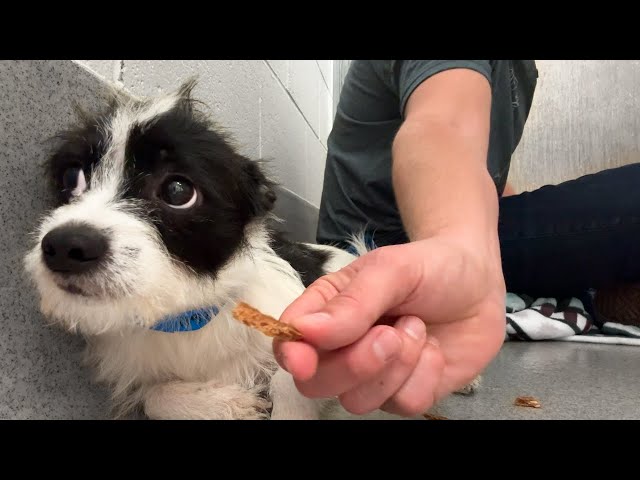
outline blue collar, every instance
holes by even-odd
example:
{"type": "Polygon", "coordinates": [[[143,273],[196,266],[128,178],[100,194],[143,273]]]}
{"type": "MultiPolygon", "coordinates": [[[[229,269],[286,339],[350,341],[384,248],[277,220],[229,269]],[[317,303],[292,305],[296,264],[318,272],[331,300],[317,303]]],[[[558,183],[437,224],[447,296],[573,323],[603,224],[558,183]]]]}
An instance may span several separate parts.
{"type": "Polygon", "coordinates": [[[197,309],[184,312],[179,314],[166,317],[162,320],[151,327],[152,330],[170,333],[195,331],[202,328],[210,322],[220,311],[216,305],[212,307],[197,309]]]}

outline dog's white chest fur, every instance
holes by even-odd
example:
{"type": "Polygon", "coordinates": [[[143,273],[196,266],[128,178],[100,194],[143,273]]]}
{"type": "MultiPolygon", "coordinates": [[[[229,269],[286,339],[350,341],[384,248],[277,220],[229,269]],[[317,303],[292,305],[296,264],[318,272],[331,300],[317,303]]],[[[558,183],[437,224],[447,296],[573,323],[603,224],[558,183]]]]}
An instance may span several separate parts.
{"type": "MultiPolygon", "coordinates": [[[[135,405],[155,404],[148,397],[158,392],[158,386],[167,385],[180,390],[180,396],[186,396],[184,390],[188,384],[200,392],[209,390],[211,395],[221,396],[219,390],[227,387],[248,392],[253,399],[243,397],[240,401],[246,406],[254,400],[257,404],[255,409],[244,412],[244,418],[263,417],[264,395],[273,396],[271,379],[279,369],[272,352],[272,339],[244,325],[232,317],[231,311],[235,305],[232,298],[249,303],[268,315],[279,318],[285,307],[302,293],[304,287],[295,271],[268,248],[264,246],[252,251],[252,255],[235,261],[233,271],[238,276],[237,281],[228,283],[233,293],[225,303],[219,306],[220,311],[206,326],[197,331],[169,333],[137,328],[124,332],[108,333],[90,337],[88,343],[87,358],[97,373],[97,380],[111,385],[117,405],[127,411],[135,405]]],[[[284,382],[289,390],[282,401],[305,404],[314,402],[302,398],[294,388],[291,379],[284,382]]],[[[188,418],[227,418],[222,411],[190,413],[188,418]]],[[[306,407],[311,413],[302,414],[303,418],[318,415],[315,408],[306,407]]],[[[176,412],[170,410],[166,418],[176,418],[176,412]]],[[[167,396],[174,396],[164,391],[163,401],[167,402],[167,396]]],[[[289,414],[297,418],[299,413],[292,410],[289,414]]],[[[165,418],[164,412],[160,411],[157,417],[165,418]]],[[[227,402],[234,402],[232,394],[227,402]]],[[[227,279],[233,278],[228,270],[227,279]]],[[[279,372],[284,379],[287,374],[279,372]]]]}

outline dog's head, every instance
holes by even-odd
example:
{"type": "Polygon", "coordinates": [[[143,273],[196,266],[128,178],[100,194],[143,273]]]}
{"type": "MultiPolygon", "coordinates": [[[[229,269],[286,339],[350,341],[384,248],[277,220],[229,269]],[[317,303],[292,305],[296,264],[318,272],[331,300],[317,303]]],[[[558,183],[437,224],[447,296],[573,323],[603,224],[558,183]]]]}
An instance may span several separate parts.
{"type": "Polygon", "coordinates": [[[139,100],[117,95],[103,114],[92,118],[83,115],[81,124],[60,136],[61,142],[50,157],[47,170],[58,201],[57,207],[45,217],[36,232],[35,243],[26,258],[26,268],[38,287],[43,312],[68,326],[90,334],[133,325],[148,325],[167,313],[209,301],[212,289],[218,288],[222,293],[220,275],[245,243],[248,225],[268,213],[276,200],[272,185],[262,172],[260,164],[239,154],[224,134],[199,110],[191,94],[195,83],[192,79],[173,93],[149,100],[139,100]]]}

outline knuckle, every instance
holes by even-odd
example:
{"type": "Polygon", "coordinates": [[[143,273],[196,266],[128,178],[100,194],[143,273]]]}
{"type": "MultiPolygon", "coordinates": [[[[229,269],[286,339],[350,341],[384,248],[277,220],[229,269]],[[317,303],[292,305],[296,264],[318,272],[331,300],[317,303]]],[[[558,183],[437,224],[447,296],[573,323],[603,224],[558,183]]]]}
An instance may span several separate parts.
{"type": "Polygon", "coordinates": [[[349,378],[351,383],[359,383],[368,379],[376,373],[383,367],[373,358],[364,358],[364,355],[352,355],[347,357],[345,364],[345,375],[349,378]]]}
{"type": "Polygon", "coordinates": [[[413,372],[418,365],[426,340],[422,342],[414,341],[416,340],[407,341],[403,338],[403,344],[401,352],[396,360],[403,368],[413,372]]]}
{"type": "Polygon", "coordinates": [[[313,291],[322,298],[323,302],[328,302],[341,293],[349,284],[355,273],[355,269],[349,265],[335,272],[323,276],[317,279],[308,286],[307,291],[313,291]]]}
{"type": "Polygon", "coordinates": [[[339,397],[340,402],[344,409],[353,414],[358,415],[368,414],[375,410],[379,406],[374,399],[373,403],[370,388],[364,387],[361,386],[344,394],[339,397]]]}
{"type": "MultiPolygon", "coordinates": [[[[364,308],[361,300],[358,299],[354,292],[344,292],[336,299],[340,304],[340,308],[346,311],[352,312],[356,312],[361,311],[365,316],[364,308]]],[[[363,297],[361,294],[357,296],[363,297]]]]}
{"type": "Polygon", "coordinates": [[[328,291],[334,295],[345,288],[355,273],[355,268],[351,265],[347,265],[341,269],[323,276],[314,281],[310,286],[310,288],[320,288],[328,291]]]}
{"type": "Polygon", "coordinates": [[[334,284],[331,280],[330,276],[325,276],[327,277],[322,277],[316,280],[308,287],[308,291],[314,291],[321,297],[324,302],[327,302],[336,295],[338,294],[338,290],[336,288],[334,284]]]}
{"type": "Polygon", "coordinates": [[[366,388],[364,389],[360,387],[345,393],[339,396],[339,401],[344,410],[354,415],[364,415],[372,412],[380,406],[374,402],[372,403],[369,393],[366,388]]]}
{"type": "Polygon", "coordinates": [[[344,410],[353,415],[364,415],[372,412],[376,408],[367,408],[366,406],[356,402],[352,402],[348,400],[341,400],[341,404],[344,410]]]}
{"type": "Polygon", "coordinates": [[[345,374],[354,382],[361,383],[380,373],[385,367],[385,363],[375,355],[371,338],[379,336],[381,332],[385,331],[392,332],[393,335],[397,335],[396,330],[389,326],[380,325],[371,330],[365,339],[360,340],[345,356],[344,360],[345,374]]]}
{"type": "Polygon", "coordinates": [[[311,399],[315,399],[323,397],[322,392],[321,393],[313,382],[308,382],[300,383],[296,382],[296,387],[300,394],[305,397],[311,399]]]}
{"type": "Polygon", "coordinates": [[[396,404],[401,412],[402,411],[404,415],[409,416],[415,416],[419,415],[423,413],[428,409],[431,404],[429,398],[423,398],[417,395],[408,395],[404,396],[400,395],[398,398],[394,399],[396,404]]]}
{"type": "Polygon", "coordinates": [[[395,250],[392,246],[384,246],[372,251],[368,253],[367,257],[364,257],[369,265],[390,265],[396,263],[398,259],[395,250]]]}

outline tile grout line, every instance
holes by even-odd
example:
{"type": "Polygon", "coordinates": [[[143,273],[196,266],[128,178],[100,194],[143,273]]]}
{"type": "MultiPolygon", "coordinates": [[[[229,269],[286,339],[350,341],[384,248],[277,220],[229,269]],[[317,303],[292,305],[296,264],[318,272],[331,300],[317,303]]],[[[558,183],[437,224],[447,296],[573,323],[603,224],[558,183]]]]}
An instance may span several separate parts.
{"type": "Polygon", "coordinates": [[[284,90],[291,100],[311,130],[318,141],[322,144],[318,134],[317,134],[307,118],[304,114],[295,100],[291,94],[282,82],[282,81],[270,65],[265,59],[263,61],[276,78],[277,81],[284,90]]]}
{"type": "Polygon", "coordinates": [[[331,91],[326,80],[324,76],[324,74],[318,62],[318,60],[315,60],[316,64],[317,65],[320,72],[320,74],[324,84],[326,87],[328,91],[329,94],[331,91]]]}

